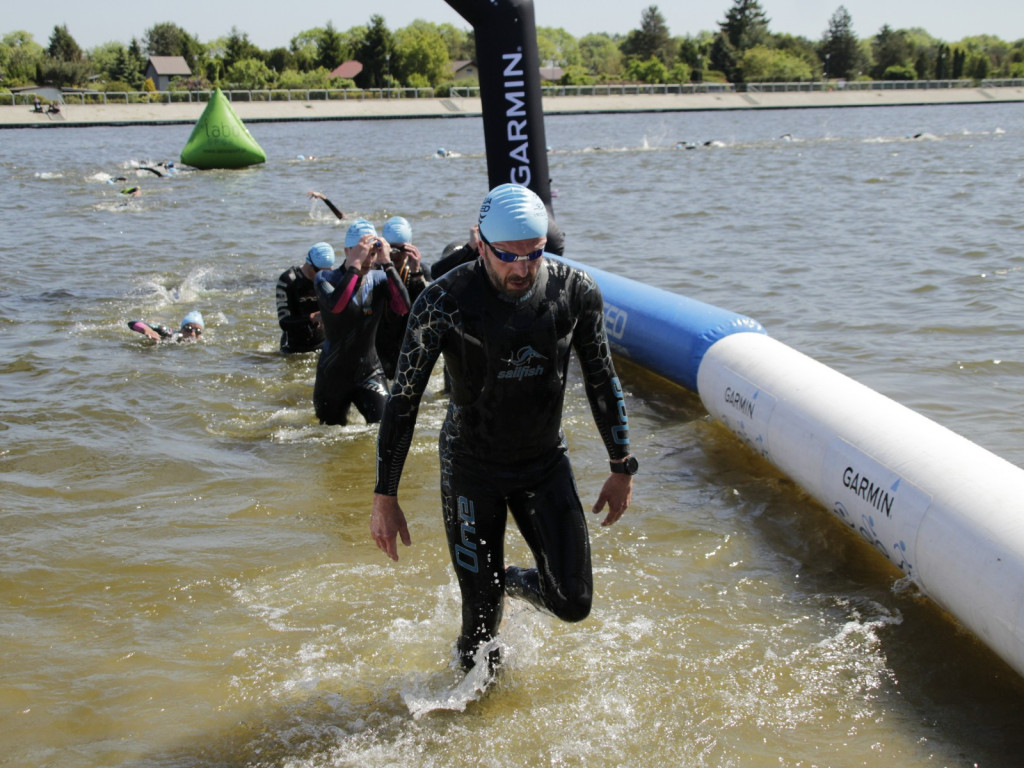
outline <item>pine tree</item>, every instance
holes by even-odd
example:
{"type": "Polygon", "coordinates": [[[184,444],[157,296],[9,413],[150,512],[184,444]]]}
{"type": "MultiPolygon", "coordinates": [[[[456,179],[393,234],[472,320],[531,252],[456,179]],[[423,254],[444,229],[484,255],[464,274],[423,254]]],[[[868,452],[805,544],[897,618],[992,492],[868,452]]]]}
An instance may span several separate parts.
{"type": "Polygon", "coordinates": [[[50,38],[47,53],[52,58],[62,62],[77,62],[82,61],[83,55],[81,49],[68,30],[66,25],[55,26],[50,38]]]}
{"type": "Polygon", "coordinates": [[[821,58],[825,63],[824,74],[826,78],[853,78],[858,71],[859,51],[858,40],[853,30],[852,17],[844,6],[839,6],[829,21],[828,28],[824,35],[821,47],[821,58]]]}
{"type": "Polygon", "coordinates": [[[621,45],[621,51],[627,58],[645,62],[654,57],[667,66],[674,62],[675,52],[672,39],[663,16],[656,5],[651,5],[642,12],[640,28],[631,31],[621,45]]]}
{"type": "Polygon", "coordinates": [[[734,0],[733,5],[726,14],[725,20],[719,26],[734,50],[740,53],[757,45],[767,44],[770,34],[768,29],[769,21],[757,0],[734,0]]]}

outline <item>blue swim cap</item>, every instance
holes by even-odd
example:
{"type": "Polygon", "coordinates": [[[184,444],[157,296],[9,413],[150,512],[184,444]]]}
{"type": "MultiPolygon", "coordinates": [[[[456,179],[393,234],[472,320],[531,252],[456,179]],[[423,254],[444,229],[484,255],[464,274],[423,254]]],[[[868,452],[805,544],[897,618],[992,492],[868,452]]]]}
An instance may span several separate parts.
{"type": "Polygon", "coordinates": [[[367,219],[359,218],[354,221],[349,227],[346,234],[345,247],[352,247],[358,244],[361,238],[367,234],[377,235],[375,228],[367,219]]]}
{"type": "Polygon", "coordinates": [[[329,269],[334,265],[335,259],[335,253],[333,248],[328,242],[318,242],[311,247],[307,253],[306,262],[318,269],[329,269]]]}
{"type": "Polygon", "coordinates": [[[205,328],[205,323],[202,314],[198,310],[194,310],[187,313],[182,320],[180,328],[188,324],[193,324],[198,326],[201,328],[205,328]]]}
{"type": "Polygon", "coordinates": [[[506,183],[492,189],[484,199],[480,209],[479,222],[481,233],[491,243],[534,239],[547,236],[548,216],[543,202],[538,195],[526,187],[510,183],[506,183]]]}
{"type": "Polygon", "coordinates": [[[398,216],[390,218],[385,224],[382,233],[384,239],[391,245],[406,244],[410,243],[412,239],[412,233],[411,226],[405,218],[398,216]]]}

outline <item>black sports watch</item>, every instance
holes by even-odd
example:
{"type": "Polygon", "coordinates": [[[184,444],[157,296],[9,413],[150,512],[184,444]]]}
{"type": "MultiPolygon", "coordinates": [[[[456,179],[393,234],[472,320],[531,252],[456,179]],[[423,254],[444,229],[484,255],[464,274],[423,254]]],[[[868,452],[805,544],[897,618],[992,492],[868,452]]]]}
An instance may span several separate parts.
{"type": "Polygon", "coordinates": [[[611,473],[620,473],[632,476],[638,473],[638,461],[636,457],[632,455],[628,455],[620,461],[616,461],[610,462],[611,473]]]}

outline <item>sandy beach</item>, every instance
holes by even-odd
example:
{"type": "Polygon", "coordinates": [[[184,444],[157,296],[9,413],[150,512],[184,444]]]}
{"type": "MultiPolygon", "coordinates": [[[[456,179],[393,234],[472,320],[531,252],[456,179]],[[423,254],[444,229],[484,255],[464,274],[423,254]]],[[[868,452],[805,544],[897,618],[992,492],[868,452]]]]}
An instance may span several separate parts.
{"type": "MultiPolygon", "coordinates": [[[[811,108],[1015,102],[1024,101],[1024,87],[909,89],[903,90],[839,90],[820,92],[597,95],[593,96],[545,96],[543,102],[545,114],[568,114],[756,109],[804,109],[811,108]]],[[[366,98],[343,100],[304,100],[261,102],[231,102],[238,116],[247,123],[288,121],[473,117],[481,114],[479,98],[405,98],[389,100],[366,98]]],[[[65,104],[60,115],[36,114],[28,105],[0,106],[0,128],[193,123],[201,116],[205,103],[84,105],[65,104]]]]}

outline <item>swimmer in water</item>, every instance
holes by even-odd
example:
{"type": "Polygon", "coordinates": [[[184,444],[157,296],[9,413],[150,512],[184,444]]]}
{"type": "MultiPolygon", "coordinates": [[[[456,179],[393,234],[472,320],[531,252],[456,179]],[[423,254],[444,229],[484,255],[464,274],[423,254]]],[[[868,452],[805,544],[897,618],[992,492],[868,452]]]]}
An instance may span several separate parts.
{"type": "Polygon", "coordinates": [[[347,230],[345,244],[345,261],[341,268],[317,272],[314,282],[325,337],[318,362],[313,394],[316,415],[322,424],[345,425],[350,405],[355,405],[367,423],[379,422],[387,397],[387,384],[375,346],[378,325],[388,306],[399,315],[407,314],[410,306],[408,292],[391,259],[389,243],[379,236],[371,223],[364,219],[356,219],[347,230]]]}
{"type": "MultiPolygon", "coordinates": [[[[391,258],[408,292],[411,305],[427,285],[428,281],[418,248],[412,242],[412,229],[410,224],[404,217],[394,216],[385,223],[381,235],[391,246],[391,258]]],[[[399,314],[387,308],[376,333],[376,349],[386,377],[390,380],[394,378],[398,360],[406,329],[408,313],[399,314]]]]}
{"type": "Polygon", "coordinates": [[[281,328],[280,351],[284,353],[301,353],[319,350],[323,344],[324,334],[316,293],[313,282],[318,272],[333,268],[335,261],[335,251],[329,243],[319,241],[309,249],[302,265],[292,267],[281,274],[277,282],[275,292],[278,321],[281,328]]]}
{"type": "Polygon", "coordinates": [[[314,198],[322,200],[338,219],[345,219],[345,213],[335,206],[323,193],[316,191],[310,191],[307,193],[310,198],[314,198]]]}
{"type": "Polygon", "coordinates": [[[501,620],[505,595],[521,599],[568,622],[580,621],[590,613],[593,584],[589,536],[561,425],[569,362],[574,352],[582,367],[584,388],[610,460],[610,472],[591,512],[608,511],[601,525],[613,525],[629,507],[637,461],[631,454],[623,394],[614,369],[603,319],[603,301],[597,283],[583,271],[543,257],[549,220],[541,198],[525,187],[504,183],[486,195],[479,213],[478,260],[444,274],[426,287],[413,307],[395,381],[379,428],[375,484],[370,530],[377,547],[397,561],[397,538],[408,547],[412,540],[397,492],[412,439],[420,402],[436,362],[443,353],[451,378],[450,402],[439,440],[441,504],[451,560],[462,594],[462,629],[455,646],[459,662],[467,670],[475,666],[479,649],[491,671],[500,663],[500,652],[493,644],[501,620]],[[533,554],[535,567],[504,566],[504,534],[509,511],[533,554]]]}
{"type": "Polygon", "coordinates": [[[202,336],[205,324],[202,314],[196,309],[186,314],[181,323],[177,332],[164,325],[150,323],[138,320],[128,322],[128,327],[132,330],[141,334],[155,341],[174,341],[178,342],[199,340],[202,336]]]}

